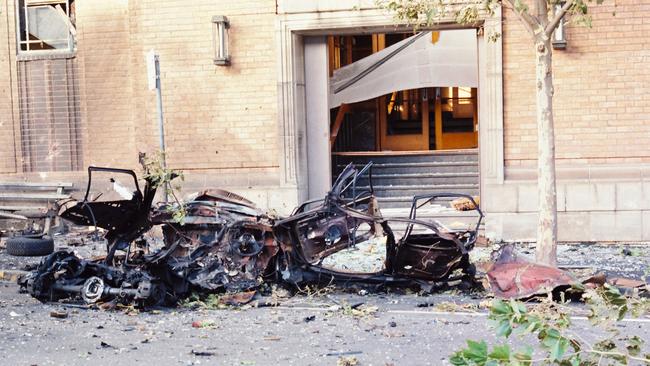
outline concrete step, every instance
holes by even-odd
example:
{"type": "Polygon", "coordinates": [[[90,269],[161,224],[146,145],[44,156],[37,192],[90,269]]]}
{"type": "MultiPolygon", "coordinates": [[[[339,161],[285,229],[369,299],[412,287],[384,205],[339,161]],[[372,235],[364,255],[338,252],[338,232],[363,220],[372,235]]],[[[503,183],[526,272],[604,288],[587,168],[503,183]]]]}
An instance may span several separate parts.
{"type": "MultiPolygon", "coordinates": [[[[383,209],[387,208],[392,209],[407,209],[411,207],[413,196],[376,196],[379,203],[379,207],[383,209]]],[[[441,198],[436,200],[436,203],[441,203],[450,202],[454,198],[441,198]]],[[[467,194],[474,195],[478,195],[478,189],[475,191],[467,194]]],[[[455,191],[454,193],[464,193],[455,191]]]]}
{"type": "MultiPolygon", "coordinates": [[[[475,211],[458,211],[451,209],[433,205],[430,209],[424,207],[418,210],[416,218],[421,221],[430,222],[434,220],[448,229],[474,229],[478,219],[478,213],[475,211]]],[[[390,218],[399,217],[408,217],[409,213],[409,209],[405,208],[382,208],[380,203],[381,212],[383,217],[389,219],[389,223],[397,238],[401,237],[406,229],[407,223],[399,222],[390,222],[390,218]]],[[[429,230],[420,225],[416,225],[413,230],[417,233],[422,233],[429,230]]],[[[479,231],[483,228],[485,222],[482,222],[479,231]]]]}
{"type": "MultiPolygon", "coordinates": [[[[459,172],[457,173],[473,172],[478,173],[478,161],[460,161],[458,162],[425,162],[403,163],[375,163],[372,168],[373,176],[376,174],[403,174],[426,173],[448,173],[459,172]]],[[[343,170],[347,164],[338,164],[335,171],[339,172],[343,170]]],[[[354,164],[357,168],[361,168],[366,164],[354,164]]]]}
{"type": "Polygon", "coordinates": [[[337,165],[352,161],[356,164],[365,164],[371,161],[378,164],[383,163],[409,163],[432,162],[469,161],[478,162],[478,151],[475,149],[468,149],[466,150],[458,150],[440,151],[421,153],[403,153],[405,154],[393,153],[389,155],[378,153],[356,153],[348,155],[334,155],[333,158],[337,165]]]}
{"type": "MultiPolygon", "coordinates": [[[[373,162],[372,176],[373,188],[382,208],[406,208],[410,206],[413,196],[430,193],[459,193],[473,195],[477,195],[479,190],[479,177],[478,154],[476,148],[468,150],[453,150],[445,151],[405,153],[401,154],[395,153],[388,155],[384,153],[355,153],[333,156],[333,165],[335,176],[349,163],[353,162],[357,168],[362,168],[369,160],[373,162]]],[[[364,176],[358,179],[358,190],[368,189],[368,177],[364,176]]]]}
{"type": "MultiPolygon", "coordinates": [[[[381,197],[408,196],[414,196],[419,194],[434,193],[452,193],[475,194],[478,192],[478,184],[439,184],[435,185],[373,185],[376,196],[381,197]]],[[[356,188],[360,190],[367,189],[370,187],[359,186],[356,188]]]]}
{"type": "MultiPolygon", "coordinates": [[[[475,184],[478,180],[478,172],[451,172],[449,173],[416,173],[372,174],[372,181],[374,186],[407,186],[446,185],[469,184],[475,184]]],[[[365,176],[358,180],[358,184],[364,185],[368,184],[369,177],[365,176]]]]}

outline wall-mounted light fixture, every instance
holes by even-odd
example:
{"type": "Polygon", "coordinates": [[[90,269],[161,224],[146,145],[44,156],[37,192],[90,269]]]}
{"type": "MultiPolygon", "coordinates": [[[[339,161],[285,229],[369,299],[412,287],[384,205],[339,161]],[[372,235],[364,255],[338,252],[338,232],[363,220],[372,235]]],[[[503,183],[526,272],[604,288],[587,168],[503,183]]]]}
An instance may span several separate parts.
{"type": "MultiPolygon", "coordinates": [[[[567,45],[564,22],[564,16],[560,21],[552,36],[552,45],[554,49],[566,49],[567,45]]],[[[564,4],[560,2],[554,5],[555,13],[558,13],[561,9],[564,4]]]]}
{"type": "Polygon", "coordinates": [[[229,22],[226,16],[213,16],[212,19],[213,41],[214,53],[214,64],[224,66],[230,65],[230,56],[228,47],[229,39],[228,34],[229,22]]]}

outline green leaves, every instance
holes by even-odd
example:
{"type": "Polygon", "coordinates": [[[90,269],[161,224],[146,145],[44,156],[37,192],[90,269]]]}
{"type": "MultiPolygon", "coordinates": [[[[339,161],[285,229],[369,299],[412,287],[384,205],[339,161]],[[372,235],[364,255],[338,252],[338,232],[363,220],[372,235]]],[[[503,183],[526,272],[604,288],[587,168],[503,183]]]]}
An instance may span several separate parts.
{"type": "Polygon", "coordinates": [[[496,366],[500,365],[517,366],[527,366],[532,365],[532,360],[533,348],[529,346],[517,352],[513,352],[508,345],[495,345],[489,353],[488,347],[485,341],[478,342],[469,340],[467,342],[467,348],[462,349],[453,354],[449,361],[452,365],[459,366],[496,366]]]}
{"type": "Polygon", "coordinates": [[[487,345],[485,341],[477,342],[469,340],[467,341],[468,347],[463,353],[463,356],[472,361],[478,364],[483,364],[487,361],[488,355],[488,350],[487,345]]]}
{"type": "Polygon", "coordinates": [[[505,345],[501,345],[503,346],[496,346],[494,347],[492,352],[488,354],[488,358],[498,361],[510,361],[510,350],[509,346],[505,345]]]}
{"type": "Polygon", "coordinates": [[[561,337],[554,341],[550,349],[550,360],[553,361],[560,360],[566,352],[568,348],[569,344],[569,342],[567,338],[561,337]]]}
{"type": "Polygon", "coordinates": [[[530,365],[532,364],[532,360],[533,348],[530,346],[526,346],[523,351],[519,351],[513,355],[511,362],[513,366],[517,366],[530,365]]]}
{"type": "Polygon", "coordinates": [[[158,152],[150,156],[140,152],[139,158],[143,171],[142,175],[144,179],[150,183],[152,187],[157,189],[162,187],[167,195],[171,195],[176,204],[167,205],[166,211],[171,214],[173,222],[183,224],[187,213],[184,206],[176,196],[176,192],[181,190],[180,185],[172,185],[170,181],[177,179],[184,182],[184,174],[180,171],[170,169],[165,166],[165,156],[163,152],[158,152]]]}
{"type": "Polygon", "coordinates": [[[535,335],[539,342],[535,348],[527,344],[523,350],[514,351],[507,345],[495,345],[491,348],[484,340],[476,341],[467,341],[467,347],[456,351],[450,359],[451,364],[458,366],[529,366],[535,364],[553,364],[563,366],[589,366],[596,365],[602,360],[607,360],[612,365],[624,365],[638,361],[649,364],[648,355],[641,356],[643,341],[639,336],[619,337],[619,330],[611,324],[620,321],[629,311],[633,314],[645,314],[650,308],[647,299],[643,299],[638,296],[626,297],[614,286],[606,285],[596,290],[583,288],[584,297],[591,312],[591,317],[595,325],[609,325],[603,329],[610,333],[608,337],[592,344],[584,342],[583,338],[573,332],[571,318],[564,302],[556,303],[548,299],[529,307],[518,301],[493,300],[489,310],[489,318],[496,332],[497,336],[507,338],[514,334],[521,336],[528,334],[535,335]],[[534,348],[541,352],[541,356],[537,357],[534,362],[532,357],[534,348]]]}
{"type": "Polygon", "coordinates": [[[510,364],[511,359],[512,360],[510,348],[506,345],[498,345],[493,348],[491,352],[488,352],[488,347],[485,341],[475,342],[477,341],[467,340],[467,347],[456,352],[449,360],[452,365],[459,366],[493,366],[510,364]]]}

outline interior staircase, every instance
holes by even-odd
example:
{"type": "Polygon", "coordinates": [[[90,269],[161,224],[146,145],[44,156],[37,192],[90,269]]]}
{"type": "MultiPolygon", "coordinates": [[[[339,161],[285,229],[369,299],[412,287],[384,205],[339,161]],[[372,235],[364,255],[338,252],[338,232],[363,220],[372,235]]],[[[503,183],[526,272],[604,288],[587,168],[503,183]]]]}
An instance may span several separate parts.
{"type": "MultiPolygon", "coordinates": [[[[381,154],[376,152],[358,153],[350,153],[333,155],[333,174],[334,180],[350,161],[360,168],[372,160],[373,164],[372,175],[373,188],[382,209],[387,208],[409,208],[414,195],[430,193],[462,193],[474,196],[479,194],[479,178],[478,155],[477,149],[430,151],[419,153],[408,152],[401,154],[397,153],[381,154]]],[[[368,188],[368,178],[364,178],[359,181],[360,188],[368,188]]]]}

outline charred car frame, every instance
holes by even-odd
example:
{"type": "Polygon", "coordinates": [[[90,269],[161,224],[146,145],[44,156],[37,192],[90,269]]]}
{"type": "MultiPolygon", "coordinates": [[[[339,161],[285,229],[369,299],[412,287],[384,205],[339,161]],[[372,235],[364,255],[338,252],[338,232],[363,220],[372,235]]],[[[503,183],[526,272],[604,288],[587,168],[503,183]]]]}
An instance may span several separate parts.
{"type": "Polygon", "coordinates": [[[372,186],[372,162],[360,170],[349,164],[334,182],[332,190],[322,199],[303,203],[287,218],[271,218],[246,199],[230,192],[215,189],[201,192],[175,209],[165,204],[152,206],[157,187],[153,179],[145,179],[144,189],[140,190],[136,174],[131,170],[90,167],[87,191],[82,201],[68,200],[60,202],[59,216],[76,224],[104,228],[107,245],[106,255],[100,258],[83,259],[68,251],[58,251],[45,258],[34,271],[23,278],[21,285],[23,289],[42,301],[53,301],[65,298],[80,298],[87,303],[114,301],[147,306],[170,304],[194,292],[238,292],[255,290],[262,282],[275,282],[293,285],[309,283],[359,283],[380,285],[417,286],[427,291],[457,279],[473,280],[474,270],[468,254],[474,245],[483,214],[471,196],[449,193],[413,196],[409,217],[385,218],[381,215],[372,186]],[[419,216],[420,210],[434,202],[463,196],[473,203],[476,214],[476,224],[461,230],[450,230],[435,220],[424,219],[419,216]],[[381,268],[368,271],[342,269],[331,265],[331,257],[369,244],[377,248],[383,263],[381,268]],[[92,196],[93,176],[102,173],[112,174],[109,182],[117,184],[114,176],[119,175],[133,181],[133,189],[117,199],[100,200],[100,195],[92,196]],[[163,239],[161,247],[154,249],[142,236],[154,227],[160,227],[163,239]],[[173,209],[184,211],[180,222],[173,214],[173,209]],[[368,181],[363,190],[359,183],[362,178],[368,181]]]}

